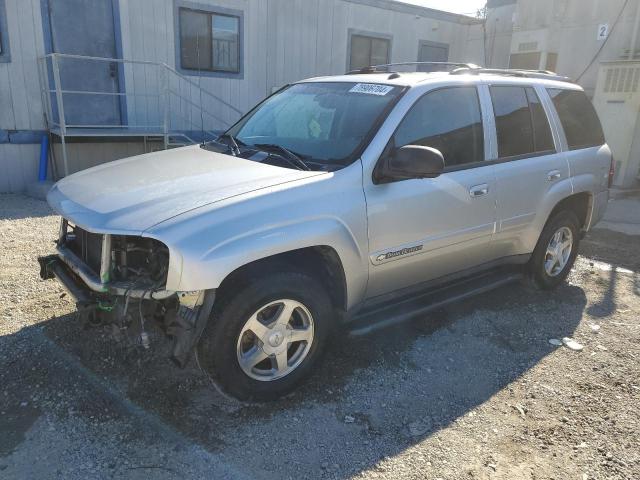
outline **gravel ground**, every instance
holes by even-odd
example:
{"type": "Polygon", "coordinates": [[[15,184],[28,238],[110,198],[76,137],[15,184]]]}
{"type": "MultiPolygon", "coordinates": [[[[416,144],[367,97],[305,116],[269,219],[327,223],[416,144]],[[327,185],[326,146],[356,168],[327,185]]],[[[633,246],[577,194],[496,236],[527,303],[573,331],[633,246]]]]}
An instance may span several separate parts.
{"type": "Polygon", "coordinates": [[[0,404],[0,478],[244,478],[525,479],[640,479],[640,237],[595,229],[581,244],[581,255],[567,284],[552,293],[542,293],[525,284],[515,284],[435,313],[402,326],[362,338],[334,340],[318,372],[303,388],[281,401],[264,405],[244,404],[220,395],[194,363],[178,370],[166,358],[167,344],[158,336],[151,352],[119,348],[104,329],[85,329],[73,316],[74,305],[55,281],[39,281],[35,256],[51,252],[58,223],[44,203],[16,195],[0,195],[0,404]],[[550,345],[549,339],[571,336],[585,346],[581,353],[550,345]]]}

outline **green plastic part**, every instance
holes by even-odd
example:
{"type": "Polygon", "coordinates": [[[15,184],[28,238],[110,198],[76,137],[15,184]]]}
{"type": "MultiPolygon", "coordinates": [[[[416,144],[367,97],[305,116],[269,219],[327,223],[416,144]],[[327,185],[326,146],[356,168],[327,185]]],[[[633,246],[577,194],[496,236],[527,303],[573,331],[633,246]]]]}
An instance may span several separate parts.
{"type": "Polygon", "coordinates": [[[115,305],[106,304],[102,302],[98,302],[97,308],[100,310],[110,312],[113,310],[114,306],[115,305]]]}

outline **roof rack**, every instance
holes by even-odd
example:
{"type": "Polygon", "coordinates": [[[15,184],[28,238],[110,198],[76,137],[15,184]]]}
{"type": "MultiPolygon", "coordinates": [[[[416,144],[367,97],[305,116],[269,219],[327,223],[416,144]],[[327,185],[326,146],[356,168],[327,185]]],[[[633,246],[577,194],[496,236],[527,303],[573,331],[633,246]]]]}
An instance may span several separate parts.
{"type": "Polygon", "coordinates": [[[474,74],[476,75],[481,73],[519,77],[524,78],[533,78],[555,80],[565,82],[573,82],[569,77],[563,76],[551,71],[545,70],[534,70],[512,69],[505,69],[485,68],[479,67],[473,68],[461,67],[451,71],[450,75],[469,74],[474,74]]]}
{"type": "Polygon", "coordinates": [[[399,63],[393,63],[370,66],[347,72],[348,75],[359,74],[388,73],[398,73],[396,72],[392,72],[388,70],[389,67],[404,66],[427,66],[439,68],[443,68],[440,70],[432,70],[435,71],[440,71],[444,72],[451,71],[451,69],[459,69],[472,70],[482,68],[478,66],[470,63],[435,62],[401,62],[399,63]]]}
{"type": "Polygon", "coordinates": [[[448,72],[452,75],[469,74],[490,74],[519,77],[524,78],[535,78],[553,80],[565,82],[573,82],[569,77],[563,76],[551,71],[543,70],[509,69],[486,68],[470,63],[444,62],[400,62],[370,66],[347,72],[347,75],[362,74],[387,73],[396,74],[399,72],[390,71],[388,67],[407,66],[425,66],[434,67],[433,72],[448,72]]]}

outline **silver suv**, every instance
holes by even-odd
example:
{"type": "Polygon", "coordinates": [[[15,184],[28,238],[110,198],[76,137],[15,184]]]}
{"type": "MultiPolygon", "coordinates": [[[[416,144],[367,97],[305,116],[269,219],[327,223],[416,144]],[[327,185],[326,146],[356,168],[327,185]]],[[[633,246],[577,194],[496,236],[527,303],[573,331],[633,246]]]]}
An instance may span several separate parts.
{"type": "Polygon", "coordinates": [[[173,340],[172,360],[184,366],[193,354],[227,391],[240,398],[271,399],[289,391],[312,372],[332,330],[340,325],[360,335],[528,275],[542,289],[552,289],[565,279],[577,255],[580,238],[603,216],[613,175],[613,159],[592,104],[579,86],[549,73],[483,69],[465,65],[435,65],[436,73],[395,73],[391,65],[340,76],[310,79],[289,85],[263,101],[214,142],[142,155],[89,169],[63,179],[49,193],[48,202],[63,218],[55,255],[40,258],[42,278],[57,277],[75,297],[82,317],[92,323],[112,322],[128,341],[150,348],[149,329],[159,327],[173,340]]]}

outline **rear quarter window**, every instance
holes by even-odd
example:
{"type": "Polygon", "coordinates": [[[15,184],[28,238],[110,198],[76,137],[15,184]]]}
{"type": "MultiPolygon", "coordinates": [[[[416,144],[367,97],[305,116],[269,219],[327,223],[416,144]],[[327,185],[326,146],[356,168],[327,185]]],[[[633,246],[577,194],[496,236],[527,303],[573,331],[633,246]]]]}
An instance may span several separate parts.
{"type": "Polygon", "coordinates": [[[548,92],[554,104],[564,130],[569,149],[574,150],[604,145],[605,141],[604,135],[600,121],[592,104],[584,92],[578,91],[559,89],[547,89],[548,92]]]}

